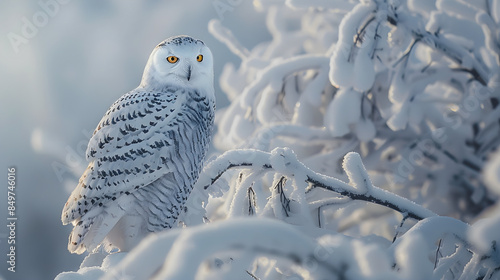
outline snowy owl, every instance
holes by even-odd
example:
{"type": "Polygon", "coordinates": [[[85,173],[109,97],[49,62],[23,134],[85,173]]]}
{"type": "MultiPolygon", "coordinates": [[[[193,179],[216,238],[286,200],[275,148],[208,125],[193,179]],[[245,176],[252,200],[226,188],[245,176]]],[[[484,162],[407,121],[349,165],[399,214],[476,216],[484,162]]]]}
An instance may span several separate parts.
{"type": "Polygon", "coordinates": [[[152,52],[146,65],[140,86],[125,94],[112,104],[99,123],[89,142],[86,154],[89,164],[64,207],[62,214],[62,224],[72,223],[74,228],[69,237],[68,250],[73,253],[91,252],[102,245],[107,252],[116,249],[129,252],[147,233],[171,228],[175,223],[193,186],[199,175],[210,140],[214,120],[215,100],[213,81],[213,59],[211,51],[202,41],[186,36],[176,36],[159,43],[152,52]]]}

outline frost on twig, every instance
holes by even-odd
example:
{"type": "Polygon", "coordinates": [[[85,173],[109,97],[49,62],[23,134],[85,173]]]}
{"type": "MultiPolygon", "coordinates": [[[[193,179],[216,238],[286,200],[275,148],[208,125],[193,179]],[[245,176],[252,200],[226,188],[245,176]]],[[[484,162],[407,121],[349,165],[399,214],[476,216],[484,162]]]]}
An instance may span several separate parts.
{"type": "Polygon", "coordinates": [[[295,183],[297,187],[303,189],[306,194],[315,188],[319,188],[331,191],[354,200],[360,200],[382,205],[419,220],[437,215],[430,211],[406,199],[376,187],[372,183],[357,153],[350,153],[345,156],[343,167],[349,178],[349,184],[337,179],[313,172],[299,161],[291,150],[286,148],[277,148],[269,153],[255,150],[235,150],[226,152],[208,165],[205,169],[204,174],[208,178],[201,178],[200,181],[204,189],[208,189],[227,171],[234,168],[240,168],[249,169],[253,172],[273,172],[284,175],[278,181],[275,194],[279,196],[282,207],[287,216],[290,209],[289,200],[283,192],[283,184],[287,177],[295,183]]]}

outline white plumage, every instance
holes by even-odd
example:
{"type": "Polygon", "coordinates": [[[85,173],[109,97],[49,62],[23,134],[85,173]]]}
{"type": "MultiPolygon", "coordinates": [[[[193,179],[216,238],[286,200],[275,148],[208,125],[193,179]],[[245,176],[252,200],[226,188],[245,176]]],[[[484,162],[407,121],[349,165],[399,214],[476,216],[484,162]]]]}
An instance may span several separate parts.
{"type": "Polygon", "coordinates": [[[74,228],[69,238],[68,248],[70,252],[79,254],[96,249],[102,244],[107,251],[117,248],[121,251],[130,251],[147,233],[170,228],[174,225],[192,188],[198,177],[209,145],[214,116],[215,100],[213,85],[213,58],[209,49],[202,41],[186,36],[170,37],[157,46],[149,57],[140,86],[119,98],[108,110],[99,123],[88,145],[86,156],[90,163],[68,200],[62,212],[62,224],[72,223],[74,228]]]}

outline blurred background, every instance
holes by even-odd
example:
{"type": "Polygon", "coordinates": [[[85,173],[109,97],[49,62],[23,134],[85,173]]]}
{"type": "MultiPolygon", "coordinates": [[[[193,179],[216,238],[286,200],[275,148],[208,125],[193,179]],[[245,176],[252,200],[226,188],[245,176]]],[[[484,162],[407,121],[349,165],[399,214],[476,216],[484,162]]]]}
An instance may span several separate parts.
{"type": "Polygon", "coordinates": [[[221,20],[223,25],[231,29],[243,45],[249,48],[271,37],[265,28],[264,15],[255,11],[251,1],[236,0],[182,1],[57,0],[19,1],[0,1],[0,112],[1,116],[0,161],[1,165],[0,220],[6,225],[0,226],[0,279],[52,279],[61,271],[76,271],[84,256],[71,255],[66,249],[68,235],[72,227],[61,225],[60,214],[65,202],[86,165],[84,153],[92,132],[107,109],[116,99],[139,84],[147,58],[156,44],[173,35],[187,34],[203,40],[211,49],[215,58],[215,75],[218,109],[229,104],[218,85],[218,77],[224,64],[230,62],[239,63],[239,59],[207,32],[208,21],[214,18],[221,20]],[[16,232],[16,273],[7,271],[7,170],[11,166],[16,168],[17,185],[16,192],[16,213],[18,218],[16,232]]]}

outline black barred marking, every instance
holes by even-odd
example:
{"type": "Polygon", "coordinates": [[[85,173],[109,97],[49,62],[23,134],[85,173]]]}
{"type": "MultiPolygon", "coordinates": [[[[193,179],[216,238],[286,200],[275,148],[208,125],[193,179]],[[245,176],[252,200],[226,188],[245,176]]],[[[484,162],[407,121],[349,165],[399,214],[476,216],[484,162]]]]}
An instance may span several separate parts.
{"type": "Polygon", "coordinates": [[[138,129],[129,124],[126,124],[125,127],[126,130],[127,128],[127,131],[134,132],[138,129]]]}

